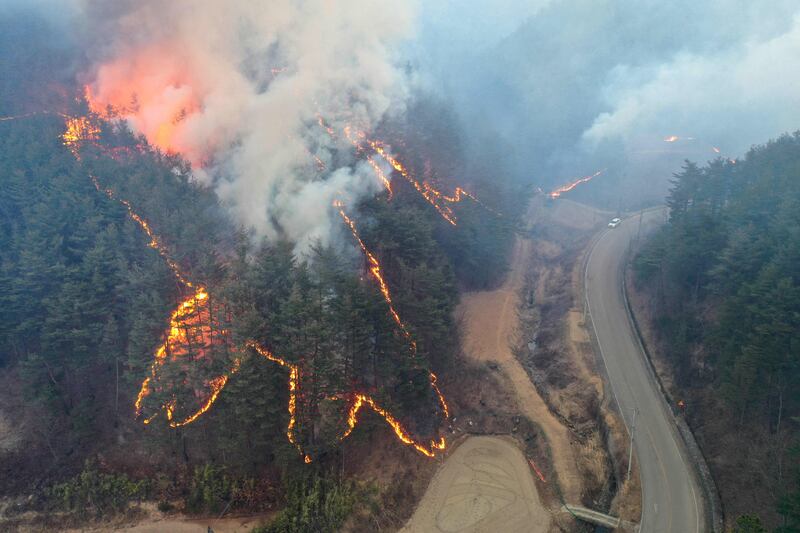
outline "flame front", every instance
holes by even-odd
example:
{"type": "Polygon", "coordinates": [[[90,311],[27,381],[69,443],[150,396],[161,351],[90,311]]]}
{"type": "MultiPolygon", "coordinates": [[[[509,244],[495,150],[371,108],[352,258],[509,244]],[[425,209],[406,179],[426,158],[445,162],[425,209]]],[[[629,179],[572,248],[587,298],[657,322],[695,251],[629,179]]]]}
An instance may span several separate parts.
{"type": "Polygon", "coordinates": [[[292,364],[285,360],[276,356],[268,350],[254,341],[247,341],[246,346],[254,350],[260,355],[270,361],[277,363],[281,366],[289,369],[288,389],[289,393],[288,409],[289,415],[289,421],[287,426],[286,435],[289,442],[295,446],[303,457],[305,463],[311,463],[311,458],[304,453],[295,436],[295,429],[297,422],[297,400],[299,391],[300,371],[299,366],[292,364]]]}
{"type": "Polygon", "coordinates": [[[559,187],[549,193],[549,196],[553,199],[560,197],[563,193],[568,192],[572,190],[579,185],[587,182],[600,175],[605,172],[606,168],[602,170],[598,171],[591,175],[580,178],[569,183],[559,187]]]}
{"type": "Polygon", "coordinates": [[[116,198],[114,192],[109,188],[103,188],[95,176],[89,176],[97,190],[103,192],[111,199],[117,201],[126,207],[129,216],[145,233],[150,238],[149,247],[156,250],[165,261],[180,283],[191,289],[192,284],[183,273],[177,263],[171,259],[166,248],[158,237],[152,230],[148,222],[135,212],[131,204],[126,200],[116,198]]]}
{"type": "MultiPolygon", "coordinates": [[[[130,219],[134,221],[149,238],[148,246],[156,250],[182,285],[191,291],[172,313],[164,341],[155,352],[148,375],[143,381],[134,404],[136,418],[142,416],[147,398],[154,394],[169,396],[161,405],[170,426],[174,428],[191,424],[211,408],[232,375],[239,370],[241,361],[236,348],[232,345],[229,332],[220,328],[216,310],[212,308],[206,287],[193,285],[177,263],[171,258],[166,247],[147,221],[136,212],[130,202],[116,197],[112,189],[102,187],[96,176],[89,176],[96,189],[124,206],[130,219]],[[201,361],[211,362],[212,350],[222,348],[233,355],[231,368],[225,373],[204,381],[206,392],[195,390],[195,396],[201,400],[199,407],[182,418],[177,420],[178,398],[174,391],[174,382],[165,384],[161,378],[166,364],[173,362],[194,363],[201,361]]],[[[393,429],[399,440],[429,457],[433,457],[436,450],[443,450],[446,445],[444,437],[427,445],[415,440],[394,416],[366,394],[354,393],[348,413],[347,428],[341,438],[346,438],[356,426],[358,412],[365,404],[381,416],[393,429]]],[[[311,457],[304,453],[296,435],[301,373],[300,367],[276,356],[252,340],[244,344],[265,358],[289,369],[288,386],[289,397],[288,406],[289,419],[286,431],[287,439],[301,454],[305,463],[311,463],[311,457]]],[[[394,307],[388,286],[383,276],[380,264],[361,239],[352,220],[347,216],[341,203],[337,202],[339,211],[368,260],[370,273],[379,285],[393,319],[410,343],[412,351],[416,352],[416,343],[394,307]]],[[[100,130],[88,117],[66,118],[67,122],[63,142],[78,159],[84,142],[98,139],[100,130]]],[[[446,197],[425,183],[426,199],[439,198],[449,202],[457,202],[464,196],[473,197],[458,187],[453,197],[446,197]]],[[[449,408],[437,384],[436,374],[429,372],[429,378],[445,417],[449,417],[449,408]]],[[[367,160],[392,195],[390,181],[370,156],[367,160]]],[[[159,415],[158,411],[142,420],[147,425],[159,415]]],[[[402,166],[395,161],[394,167],[402,166]]]]}
{"type": "Polygon", "coordinates": [[[435,450],[444,450],[446,446],[446,442],[443,436],[438,441],[432,440],[428,447],[413,439],[399,421],[393,417],[391,413],[379,406],[371,397],[364,394],[356,394],[353,403],[350,408],[347,420],[348,428],[343,435],[342,439],[346,438],[353,430],[357,424],[357,415],[364,403],[384,419],[393,429],[398,439],[405,444],[412,447],[421,453],[428,457],[435,457],[435,450]]]}
{"type": "Polygon", "coordinates": [[[83,116],[79,117],[66,117],[66,129],[62,135],[62,142],[76,158],[80,159],[80,150],[85,142],[93,142],[99,139],[100,129],[97,125],[87,117],[83,116]]]}
{"type": "MultiPolygon", "coordinates": [[[[413,339],[410,332],[394,307],[393,301],[387,284],[383,276],[380,264],[372,252],[368,249],[358,233],[354,222],[347,214],[341,201],[335,200],[334,205],[368,260],[369,264],[369,271],[379,286],[381,292],[387,304],[392,317],[409,342],[413,354],[416,354],[417,345],[413,339]]],[[[445,446],[445,438],[441,438],[438,444],[432,441],[430,449],[427,449],[422,445],[412,439],[399,423],[391,414],[377,406],[373,400],[364,394],[357,394],[355,402],[351,407],[350,415],[348,419],[349,428],[341,438],[347,437],[356,425],[356,415],[362,404],[366,402],[374,411],[382,416],[393,428],[398,438],[405,443],[412,445],[415,449],[432,458],[435,449],[443,450],[445,446]]],[[[433,372],[429,372],[429,381],[437,396],[441,408],[445,418],[449,418],[449,407],[437,383],[437,377],[433,372]]]]}
{"type": "MultiPolygon", "coordinates": [[[[177,404],[177,395],[173,391],[170,398],[161,406],[166,412],[171,427],[179,427],[192,423],[209,410],[227,383],[230,376],[238,371],[241,362],[231,342],[229,333],[220,327],[210,302],[208,292],[200,286],[193,293],[181,302],[171,315],[169,328],[166,333],[166,339],[157,350],[149,374],[142,383],[135,404],[135,416],[141,416],[145,399],[154,392],[163,393],[175,388],[175,383],[164,383],[159,373],[168,362],[185,364],[211,361],[212,350],[223,349],[233,354],[233,364],[228,372],[205,381],[203,385],[208,391],[195,390],[194,395],[201,400],[201,406],[179,421],[173,420],[177,404]]],[[[144,424],[149,424],[157,414],[144,419],[144,424]]]]}

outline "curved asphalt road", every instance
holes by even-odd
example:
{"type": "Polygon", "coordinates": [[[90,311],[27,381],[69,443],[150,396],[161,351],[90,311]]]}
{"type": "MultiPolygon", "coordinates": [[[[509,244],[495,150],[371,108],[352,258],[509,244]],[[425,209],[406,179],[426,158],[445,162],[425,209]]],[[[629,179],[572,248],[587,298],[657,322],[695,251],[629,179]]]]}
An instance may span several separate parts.
{"type": "MultiPolygon", "coordinates": [[[[634,432],[634,449],[638,459],[642,484],[642,514],[640,531],[644,533],[657,532],[692,533],[706,530],[701,490],[682,442],[668,412],[665,401],[656,387],[627,315],[622,294],[622,267],[628,245],[639,233],[639,214],[625,220],[616,228],[607,231],[597,240],[591,251],[586,265],[585,284],[589,311],[614,395],[629,431],[633,425],[633,408],[637,409],[634,432]]],[[[641,235],[645,234],[664,220],[664,210],[651,210],[643,213],[641,235]]]]}

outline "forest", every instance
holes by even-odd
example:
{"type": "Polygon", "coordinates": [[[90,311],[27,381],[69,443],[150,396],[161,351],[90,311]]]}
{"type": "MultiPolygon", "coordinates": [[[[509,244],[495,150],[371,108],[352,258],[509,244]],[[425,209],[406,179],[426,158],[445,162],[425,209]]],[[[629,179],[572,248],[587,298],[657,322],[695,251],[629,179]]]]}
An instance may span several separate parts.
{"type": "MultiPolygon", "coordinates": [[[[434,453],[447,417],[447,377],[458,361],[458,331],[453,312],[460,290],[490,287],[503,278],[515,218],[526,196],[491,185],[491,176],[470,174],[458,164],[460,142],[444,103],[421,96],[400,122],[384,124],[382,134],[392,141],[413,135],[409,128],[437,122],[439,129],[427,134],[436,143],[403,146],[399,153],[408,168],[450,190],[464,184],[481,200],[457,203],[458,226],[443,219],[408,183],[395,180],[391,201],[386,191],[352,206],[331,207],[332,219],[342,223],[336,239],[300,253],[289,239],[260,240],[232,222],[212,189],[196,182],[186,161],[151,147],[119,121],[109,121],[90,114],[75,85],[37,86],[35,70],[23,77],[15,69],[28,60],[29,50],[15,48],[5,56],[0,115],[11,118],[0,123],[0,381],[4,390],[0,406],[17,444],[2,449],[2,496],[36,495],[3,512],[8,520],[29,510],[43,510],[78,521],[127,511],[129,502],[150,500],[166,511],[175,508],[202,515],[283,508],[265,531],[330,531],[338,528],[354,508],[378,497],[368,487],[344,474],[345,442],[351,455],[381,439],[434,453]],[[64,142],[65,117],[86,116],[96,128],[78,146],[64,142]]],[[[35,55],[42,66],[59,64],[62,52],[41,44],[35,55]]]]}
{"type": "MultiPolygon", "coordinates": [[[[726,507],[737,509],[767,507],[764,522],[778,527],[777,531],[798,531],[800,527],[800,179],[800,132],[752,148],[741,160],[717,159],[702,167],[689,161],[675,174],[667,201],[669,209],[669,222],[654,235],[634,259],[636,285],[648,287],[654,295],[656,327],[674,371],[680,394],[688,398],[687,414],[710,461],[726,507]]],[[[756,516],[745,516],[742,523],[760,521],[756,516]]]]}

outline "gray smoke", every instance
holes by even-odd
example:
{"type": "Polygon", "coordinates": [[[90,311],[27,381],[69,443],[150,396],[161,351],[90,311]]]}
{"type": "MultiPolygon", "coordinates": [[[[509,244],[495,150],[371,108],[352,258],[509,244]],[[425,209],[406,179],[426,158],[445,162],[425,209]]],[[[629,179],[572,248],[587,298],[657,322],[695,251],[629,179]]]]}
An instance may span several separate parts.
{"type": "MultiPolygon", "coordinates": [[[[800,127],[800,107],[795,87],[800,70],[800,3],[780,0],[764,3],[739,0],[690,1],[624,0],[570,0],[497,4],[472,0],[472,20],[458,24],[476,34],[478,38],[449,40],[441,23],[426,16],[436,10],[425,7],[421,17],[426,48],[437,50],[436,54],[418,53],[417,60],[431,85],[451,98],[463,121],[475,133],[490,134],[507,144],[512,176],[518,181],[553,184],[609,166],[609,173],[592,188],[607,184],[609,202],[622,188],[656,197],[663,193],[666,179],[685,157],[703,162],[717,156],[712,147],[718,147],[723,157],[738,157],[752,145],[800,127]],[[481,32],[480,21],[494,22],[501,16],[504,24],[486,24],[481,32]],[[673,134],[683,139],[668,144],[662,140],[673,134]],[[505,28],[504,35],[492,28],[505,28]]],[[[450,11],[436,15],[446,20],[464,20],[459,3],[449,3],[450,11]]]]}
{"type": "Polygon", "coordinates": [[[195,164],[195,177],[214,186],[223,202],[243,225],[254,229],[257,235],[273,239],[280,235],[297,242],[300,251],[316,240],[326,241],[331,231],[334,198],[349,202],[376,190],[381,184],[368,166],[355,162],[352,146],[342,133],[347,123],[368,132],[386,115],[402,111],[408,90],[404,72],[396,67],[393,45],[409,37],[414,26],[412,6],[365,0],[332,3],[326,0],[252,2],[244,0],[216,2],[138,0],[109,3],[91,1],[82,3],[91,65],[84,76],[97,102],[129,108],[122,113],[135,131],[145,134],[154,144],[181,152],[195,164]],[[321,115],[336,134],[332,136],[316,122],[321,115]]]}

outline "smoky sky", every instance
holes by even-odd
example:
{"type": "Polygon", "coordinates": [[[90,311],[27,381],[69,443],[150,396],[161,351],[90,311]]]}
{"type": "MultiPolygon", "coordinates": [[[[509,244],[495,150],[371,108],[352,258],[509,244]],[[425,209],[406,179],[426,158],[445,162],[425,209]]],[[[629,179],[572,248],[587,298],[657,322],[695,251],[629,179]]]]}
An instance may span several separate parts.
{"type": "MultiPolygon", "coordinates": [[[[618,0],[443,0],[435,2],[363,0],[334,4],[325,1],[217,2],[94,1],[18,0],[0,4],[0,15],[7,18],[23,8],[37,10],[53,28],[50,44],[62,41],[79,50],[70,61],[76,80],[100,90],[137,73],[137,66],[152,58],[166,81],[175,70],[190,70],[179,82],[166,82],[165,100],[187,98],[196,104],[174,139],[191,160],[194,151],[212,152],[211,165],[196,172],[198,180],[211,183],[239,221],[267,239],[282,235],[307,244],[326,237],[334,225],[329,203],[339,194],[352,201],[381,189],[368,167],[346,152],[353,149],[341,135],[334,140],[314,124],[322,113],[338,131],[352,121],[368,131],[389,117],[402,115],[408,101],[431,95],[450,108],[465,146],[458,153],[492,180],[548,187],[607,168],[603,176],[569,194],[615,207],[662,200],[670,176],[686,158],[700,162],[718,157],[739,158],[750,146],[800,128],[800,4],[791,0],[758,3],[739,0],[692,1],[618,0]],[[315,169],[315,161],[326,164],[324,173],[315,169]],[[662,139],[673,135],[680,139],[672,144],[662,139]]],[[[130,118],[134,129],[153,129],[147,115],[130,118]]],[[[147,109],[157,122],[161,106],[147,109]]]]}
{"type": "Polygon", "coordinates": [[[510,179],[552,184],[608,167],[608,198],[618,195],[619,186],[658,199],[671,172],[686,158],[702,162],[716,157],[715,146],[724,157],[738,157],[754,144],[800,128],[800,94],[795,89],[800,72],[800,4],[782,0],[766,3],[737,0],[694,1],[614,0],[579,0],[497,4],[472,0],[471,21],[461,24],[477,37],[460,36],[452,40],[445,30],[459,21],[459,3],[450,3],[447,10],[427,10],[438,19],[422,18],[424,45],[415,57],[428,82],[452,101],[467,131],[481,137],[492,136],[506,144],[510,179]],[[682,138],[671,145],[662,141],[669,134],[682,138]],[[493,23],[500,17],[505,24],[493,23]]]}

